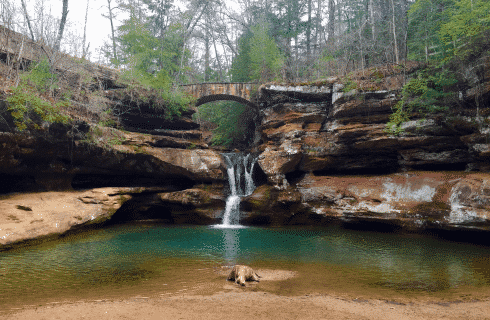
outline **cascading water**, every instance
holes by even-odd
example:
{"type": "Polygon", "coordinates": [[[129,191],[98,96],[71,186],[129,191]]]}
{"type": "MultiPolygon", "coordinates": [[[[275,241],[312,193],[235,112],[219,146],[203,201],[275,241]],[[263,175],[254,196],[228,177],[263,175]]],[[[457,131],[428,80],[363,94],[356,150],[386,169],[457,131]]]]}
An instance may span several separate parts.
{"type": "Polygon", "coordinates": [[[253,193],[255,187],[252,176],[254,166],[257,160],[249,154],[245,156],[240,153],[228,153],[223,154],[227,168],[228,177],[230,188],[230,195],[226,202],[226,206],[221,225],[216,225],[216,227],[225,228],[233,228],[242,227],[239,223],[239,209],[241,197],[247,196],[253,193]],[[241,178],[243,174],[244,179],[241,178]]]}

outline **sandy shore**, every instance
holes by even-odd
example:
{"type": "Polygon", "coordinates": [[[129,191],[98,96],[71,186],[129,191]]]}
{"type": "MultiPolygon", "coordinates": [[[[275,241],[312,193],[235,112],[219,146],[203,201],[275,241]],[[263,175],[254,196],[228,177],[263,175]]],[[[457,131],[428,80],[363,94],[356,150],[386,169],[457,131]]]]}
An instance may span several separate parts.
{"type": "Polygon", "coordinates": [[[179,294],[173,296],[156,298],[136,297],[129,299],[113,301],[93,301],[69,303],[58,303],[40,307],[29,307],[20,311],[3,315],[3,319],[15,320],[68,319],[91,319],[95,320],[108,319],[262,319],[490,319],[490,301],[485,301],[441,304],[433,303],[421,303],[399,304],[391,302],[376,300],[348,300],[336,297],[320,295],[289,297],[260,292],[246,291],[238,292],[233,290],[228,292],[219,292],[210,296],[203,295],[179,294]]]}
{"type": "MultiPolygon", "coordinates": [[[[210,283],[197,283],[173,292],[135,296],[118,299],[85,300],[73,301],[61,301],[50,302],[43,305],[28,305],[0,313],[0,319],[12,320],[73,319],[99,320],[104,319],[262,319],[435,319],[490,319],[490,300],[447,302],[413,299],[402,302],[390,300],[372,299],[358,299],[351,296],[342,297],[329,294],[283,295],[261,291],[258,283],[248,283],[246,287],[240,287],[231,282],[224,281],[229,269],[225,268],[215,271],[221,279],[210,283]]],[[[291,271],[258,269],[257,272],[262,275],[260,284],[278,282],[296,277],[296,273],[291,271]]]]}

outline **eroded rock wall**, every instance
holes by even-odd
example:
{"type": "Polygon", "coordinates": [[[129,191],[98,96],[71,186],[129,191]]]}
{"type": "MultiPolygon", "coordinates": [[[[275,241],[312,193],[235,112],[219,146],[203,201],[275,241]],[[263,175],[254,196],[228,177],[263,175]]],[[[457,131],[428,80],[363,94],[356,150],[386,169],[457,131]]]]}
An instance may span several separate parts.
{"type": "MultiPolygon", "coordinates": [[[[408,227],[462,226],[487,228],[490,217],[487,204],[486,186],[489,180],[490,161],[490,101],[480,103],[477,111],[473,87],[461,93],[456,105],[450,106],[448,112],[430,115],[412,114],[412,120],[402,124],[400,135],[387,133],[386,126],[393,107],[401,99],[401,88],[412,72],[393,69],[390,73],[361,81],[356,89],[350,90],[344,79],[332,78],[312,86],[288,86],[268,85],[261,88],[261,122],[258,129],[262,138],[256,148],[260,153],[258,163],[267,176],[269,186],[260,189],[244,203],[247,220],[281,224],[309,223],[334,219],[356,219],[389,220],[408,227]],[[259,208],[270,213],[261,219],[253,211],[259,208]],[[477,176],[467,175],[466,172],[482,172],[477,176]],[[268,199],[267,206],[261,204],[263,199],[268,199]]],[[[480,93],[480,97],[487,97],[488,93],[480,93]]]]}

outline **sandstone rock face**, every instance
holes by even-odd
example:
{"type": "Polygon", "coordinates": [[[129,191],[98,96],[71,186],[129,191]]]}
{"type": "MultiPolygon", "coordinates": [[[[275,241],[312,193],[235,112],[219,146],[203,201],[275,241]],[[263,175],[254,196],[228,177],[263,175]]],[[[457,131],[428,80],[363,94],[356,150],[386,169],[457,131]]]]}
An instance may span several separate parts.
{"type": "MultiPolygon", "coordinates": [[[[437,114],[426,116],[414,114],[411,121],[403,122],[399,136],[387,133],[386,126],[393,108],[400,98],[404,79],[403,70],[394,69],[384,74],[368,74],[351,90],[345,80],[333,78],[308,86],[286,86],[270,85],[261,87],[261,124],[257,127],[262,139],[255,147],[260,153],[258,163],[267,176],[269,187],[261,187],[243,202],[244,218],[251,222],[297,224],[323,223],[332,220],[386,220],[410,228],[463,226],[473,228],[487,229],[490,221],[487,194],[488,175],[484,173],[465,174],[463,170],[486,172],[490,171],[490,114],[489,105],[481,106],[478,112],[474,107],[476,97],[470,89],[460,95],[459,105],[450,108],[450,114],[437,114]],[[261,216],[256,213],[261,210],[266,212],[261,216]]],[[[485,89],[490,78],[478,79],[481,97],[489,96],[490,90],[485,89]]]]}
{"type": "Polygon", "coordinates": [[[68,231],[94,224],[99,224],[109,219],[125,201],[131,199],[130,195],[124,194],[125,190],[116,188],[104,188],[81,192],[48,192],[6,195],[0,201],[0,250],[16,242],[34,239],[41,237],[55,237],[68,231]]]}
{"type": "Polygon", "coordinates": [[[102,135],[109,136],[113,144],[106,144],[99,142],[88,143],[83,141],[70,141],[68,133],[58,139],[47,139],[42,136],[31,136],[19,133],[0,132],[0,174],[23,176],[33,176],[38,186],[36,191],[59,190],[70,190],[71,179],[76,175],[88,175],[92,174],[145,176],[160,181],[169,178],[176,179],[180,178],[196,182],[225,181],[226,177],[223,171],[224,164],[219,152],[209,149],[204,145],[195,144],[183,139],[129,133],[109,128],[98,128],[102,135]]]}
{"type": "Polygon", "coordinates": [[[242,220],[246,223],[257,223],[282,225],[307,224],[323,224],[333,221],[360,222],[373,221],[388,223],[408,229],[466,227],[490,230],[490,174],[454,172],[433,172],[413,171],[409,173],[399,173],[387,175],[367,176],[316,176],[309,174],[300,179],[295,186],[288,186],[284,191],[270,186],[261,186],[250,196],[244,199],[242,205],[243,216],[242,220]]]}
{"type": "Polygon", "coordinates": [[[488,163],[490,152],[490,145],[488,137],[490,130],[490,112],[480,111],[484,116],[476,117],[476,109],[473,116],[468,116],[472,101],[461,101],[467,104],[467,111],[455,111],[450,115],[436,115],[424,117],[415,114],[412,120],[401,124],[401,135],[393,136],[386,131],[386,126],[393,107],[400,98],[400,91],[405,79],[402,70],[393,69],[391,73],[382,76],[376,75],[379,82],[369,79],[360,81],[356,89],[346,91],[347,86],[335,77],[315,86],[283,86],[271,85],[262,87],[261,123],[258,129],[261,134],[262,140],[256,148],[260,151],[259,164],[269,178],[269,182],[279,188],[286,188],[289,182],[286,177],[288,173],[301,172],[324,172],[321,174],[384,173],[417,170],[473,170],[488,171],[490,167],[488,163]]]}
{"type": "MultiPolygon", "coordinates": [[[[160,192],[156,189],[140,188],[133,198],[125,203],[117,213],[113,216],[112,221],[117,223],[138,220],[151,220],[171,224],[196,224],[201,225],[218,223],[221,219],[225,205],[225,199],[223,190],[226,185],[217,183],[212,185],[197,185],[192,188],[180,191],[168,192],[164,190],[160,192]]],[[[129,192],[136,192],[133,188],[129,192]]]]}

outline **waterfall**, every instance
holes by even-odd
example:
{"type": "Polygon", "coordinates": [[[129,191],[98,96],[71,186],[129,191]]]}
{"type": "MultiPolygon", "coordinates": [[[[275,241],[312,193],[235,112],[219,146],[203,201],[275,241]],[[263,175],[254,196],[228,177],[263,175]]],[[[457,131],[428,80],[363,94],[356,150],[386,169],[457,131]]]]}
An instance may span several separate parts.
{"type": "Polygon", "coordinates": [[[249,154],[245,156],[240,153],[227,153],[223,155],[227,167],[228,179],[230,187],[230,195],[226,202],[226,207],[223,216],[222,224],[215,226],[222,228],[233,228],[242,227],[239,223],[239,210],[241,197],[247,196],[253,193],[255,187],[252,176],[254,166],[257,160],[249,154]]]}

